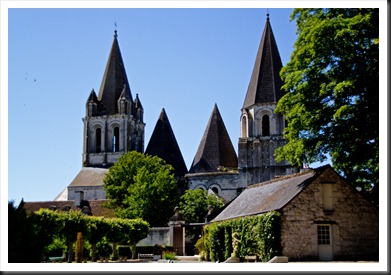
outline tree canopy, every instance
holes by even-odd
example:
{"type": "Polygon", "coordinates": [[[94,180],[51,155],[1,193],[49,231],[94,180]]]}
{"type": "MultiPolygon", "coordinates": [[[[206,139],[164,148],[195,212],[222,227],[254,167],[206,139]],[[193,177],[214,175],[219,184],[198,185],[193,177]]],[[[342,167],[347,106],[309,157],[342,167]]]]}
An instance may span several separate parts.
{"type": "Polygon", "coordinates": [[[104,177],[104,186],[109,200],[107,206],[113,208],[117,216],[121,218],[140,218],[148,222],[152,227],[157,226],[167,226],[169,218],[173,215],[173,211],[178,201],[177,183],[174,177],[173,168],[159,157],[147,155],[134,151],[122,155],[115,164],[109,169],[109,173],[104,177]]]}
{"type": "MultiPolygon", "coordinates": [[[[207,191],[200,189],[194,190],[186,190],[184,194],[180,199],[180,211],[184,218],[186,223],[201,223],[205,222],[206,216],[208,213],[208,207],[211,206],[213,208],[212,212],[218,211],[220,208],[224,206],[224,201],[220,198],[211,194],[209,196],[207,191]]],[[[200,230],[197,228],[189,228],[185,231],[187,235],[193,237],[194,240],[198,239],[198,234],[200,230]]]]}
{"type": "Polygon", "coordinates": [[[282,113],[286,117],[288,124],[283,133],[288,141],[286,145],[276,150],[276,160],[288,159],[292,164],[300,165],[325,160],[329,155],[335,169],[349,181],[366,190],[373,190],[374,201],[377,200],[379,160],[379,15],[379,9],[340,8],[318,9],[294,9],[291,15],[291,21],[296,20],[298,38],[289,62],[282,68],[280,75],[284,83],[283,88],[286,92],[277,105],[276,112],[282,113]]]}

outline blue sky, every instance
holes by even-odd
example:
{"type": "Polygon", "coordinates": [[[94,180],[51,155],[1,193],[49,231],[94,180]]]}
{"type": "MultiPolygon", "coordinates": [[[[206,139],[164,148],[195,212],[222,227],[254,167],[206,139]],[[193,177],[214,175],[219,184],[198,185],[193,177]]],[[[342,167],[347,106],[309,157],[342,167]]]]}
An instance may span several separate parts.
{"type": "Polygon", "coordinates": [[[258,47],[265,24],[267,10],[270,15],[270,20],[283,63],[288,62],[296,37],[295,23],[288,20],[293,8],[269,8],[261,6],[257,8],[172,8],[66,9],[62,8],[46,9],[8,9],[8,199],[18,203],[23,197],[25,201],[42,201],[54,199],[73,179],[82,167],[83,126],[82,119],[85,115],[85,103],[92,89],[99,90],[112,42],[115,28],[118,32],[118,39],[133,97],[138,93],[144,109],[145,133],[145,149],[163,107],[166,111],[188,169],[191,165],[213,107],[216,102],[236,151],[239,134],[239,118],[258,47]]]}
{"type": "MultiPolygon", "coordinates": [[[[1,93],[1,180],[2,222],[6,223],[6,200],[15,200],[17,205],[23,197],[25,201],[42,201],[53,200],[73,179],[82,168],[82,148],[83,128],[82,119],[85,115],[85,102],[92,89],[99,90],[112,42],[116,21],[119,43],[133,97],[138,93],[145,110],[144,119],[146,124],[145,141],[147,145],[161,110],[165,108],[188,168],[192,162],[213,107],[217,103],[233,144],[237,151],[240,111],[243,103],[265,22],[268,7],[272,27],[284,65],[288,62],[296,37],[295,23],[288,20],[293,7],[380,7],[381,56],[380,79],[385,81],[387,73],[386,1],[175,1],[171,2],[163,1],[92,1],[40,1],[10,1],[0,0],[1,67],[0,81],[1,93]]],[[[387,182],[387,143],[387,127],[380,127],[380,179],[387,182]]],[[[381,125],[387,125],[387,93],[380,93],[381,125]]],[[[387,184],[381,186],[380,206],[387,202],[387,184]]],[[[18,265],[17,270],[31,271],[31,265],[18,265]]],[[[381,81],[381,90],[387,91],[386,83],[381,81]]],[[[380,228],[386,234],[387,226],[380,228]]],[[[299,265],[298,270],[309,268],[299,265]]],[[[2,226],[2,239],[6,237],[2,226]]],[[[384,215],[385,207],[380,209],[384,215]]]]}
{"type": "MultiPolygon", "coordinates": [[[[161,110],[165,108],[187,166],[190,167],[213,107],[216,102],[236,150],[238,141],[240,112],[245,96],[256,54],[265,23],[267,10],[262,9],[9,9],[9,198],[17,202],[22,198],[27,201],[52,200],[68,185],[81,169],[83,126],[81,118],[85,116],[85,103],[92,88],[99,90],[112,42],[116,22],[120,47],[133,97],[138,93],[143,105],[146,125],[145,142],[146,147],[161,110]]],[[[294,22],[289,22],[290,9],[269,9],[271,23],[284,65],[288,61],[296,38],[294,22]]]]}

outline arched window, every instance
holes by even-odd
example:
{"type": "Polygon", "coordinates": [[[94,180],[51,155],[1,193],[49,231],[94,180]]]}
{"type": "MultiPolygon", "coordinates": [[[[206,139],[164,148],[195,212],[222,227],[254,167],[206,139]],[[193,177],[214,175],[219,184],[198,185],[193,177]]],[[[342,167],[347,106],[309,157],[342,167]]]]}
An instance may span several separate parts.
{"type": "Polygon", "coordinates": [[[242,138],[247,138],[248,136],[247,131],[248,133],[247,128],[247,117],[245,116],[242,117],[241,134],[242,138]]]}
{"type": "Polygon", "coordinates": [[[114,129],[113,142],[112,146],[113,152],[118,152],[119,150],[119,127],[115,127],[114,129]]]}
{"type": "Polygon", "coordinates": [[[269,117],[268,115],[264,115],[262,118],[262,135],[265,136],[270,136],[270,126],[269,117]]]}
{"type": "Polygon", "coordinates": [[[213,187],[212,190],[215,194],[218,194],[218,188],[217,187],[213,187]]]}
{"type": "Polygon", "coordinates": [[[96,153],[100,153],[101,151],[101,129],[99,128],[97,128],[95,132],[96,142],[96,153]]]}

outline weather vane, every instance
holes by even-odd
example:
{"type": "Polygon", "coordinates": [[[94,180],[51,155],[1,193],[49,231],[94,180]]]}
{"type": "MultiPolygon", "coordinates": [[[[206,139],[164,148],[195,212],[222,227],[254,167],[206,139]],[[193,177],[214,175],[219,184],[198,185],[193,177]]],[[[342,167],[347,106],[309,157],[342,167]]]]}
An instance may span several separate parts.
{"type": "Polygon", "coordinates": [[[117,31],[117,23],[115,22],[114,21],[115,31],[117,31]]]}

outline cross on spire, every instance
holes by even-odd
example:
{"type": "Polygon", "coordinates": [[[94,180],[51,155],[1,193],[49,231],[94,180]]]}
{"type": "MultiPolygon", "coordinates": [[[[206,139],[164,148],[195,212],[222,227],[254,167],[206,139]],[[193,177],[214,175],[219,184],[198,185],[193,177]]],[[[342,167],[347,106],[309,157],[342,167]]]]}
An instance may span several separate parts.
{"type": "Polygon", "coordinates": [[[114,22],[115,29],[114,34],[115,32],[114,37],[115,37],[119,36],[117,34],[117,24],[118,23],[114,22]]]}

